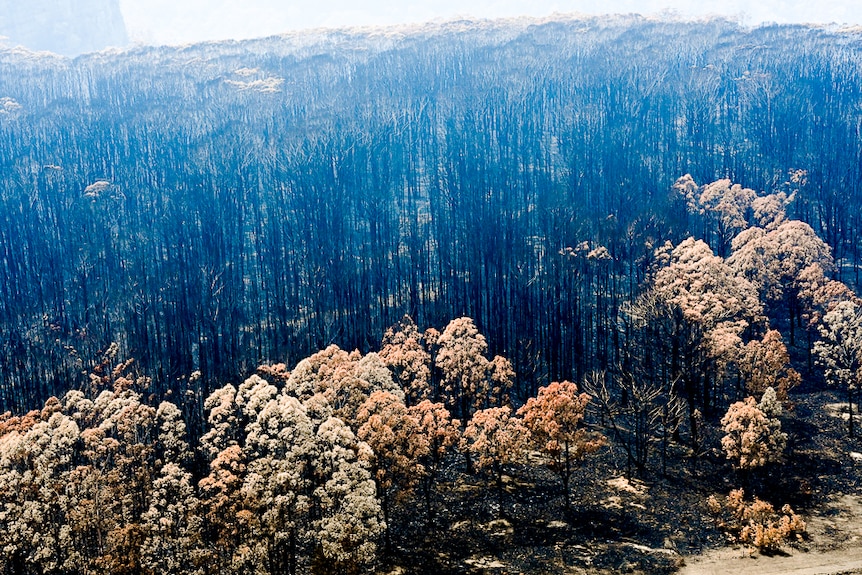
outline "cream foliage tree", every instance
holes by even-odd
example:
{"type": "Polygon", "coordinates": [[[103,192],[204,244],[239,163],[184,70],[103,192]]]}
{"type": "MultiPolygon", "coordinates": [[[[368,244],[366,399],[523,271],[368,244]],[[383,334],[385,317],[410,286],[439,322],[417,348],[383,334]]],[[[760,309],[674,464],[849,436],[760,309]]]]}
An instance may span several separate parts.
{"type": "Polygon", "coordinates": [[[204,407],[208,413],[207,422],[209,429],[201,438],[200,445],[201,450],[208,460],[212,460],[221,451],[232,445],[238,445],[238,435],[244,431],[244,427],[241,423],[242,419],[239,407],[236,402],[237,390],[231,383],[213,391],[205,400],[204,407]]]}
{"type": "Polygon", "coordinates": [[[316,487],[313,492],[313,520],[310,526],[315,549],[314,566],[316,572],[330,573],[342,570],[348,571],[370,563],[376,556],[377,540],[386,528],[379,501],[376,496],[376,487],[370,472],[370,466],[373,455],[371,448],[357,439],[349,427],[337,417],[331,417],[321,424],[316,433],[316,457],[314,468],[316,487]]]}
{"type": "Polygon", "coordinates": [[[80,437],[79,426],[64,413],[44,409],[31,426],[26,420],[19,429],[9,430],[0,437],[0,493],[2,500],[0,511],[0,565],[7,571],[14,572],[25,564],[36,567],[43,573],[63,573],[78,569],[81,557],[75,552],[75,541],[68,524],[70,501],[67,491],[76,445],[80,437]]]}
{"type": "Polygon", "coordinates": [[[315,452],[315,440],[314,429],[303,405],[293,396],[281,395],[276,399],[270,400],[260,412],[256,420],[249,425],[246,446],[248,461],[243,491],[259,521],[259,533],[255,540],[245,542],[250,546],[263,545],[262,553],[253,554],[266,556],[266,564],[270,571],[285,571],[292,574],[297,572],[300,552],[309,535],[308,528],[309,492],[312,486],[312,463],[315,452]]]}
{"type": "Polygon", "coordinates": [[[202,522],[199,514],[200,502],[196,496],[191,475],[174,462],[169,462],[162,467],[160,475],[153,483],[152,495],[150,507],[142,516],[142,523],[146,536],[141,548],[142,566],[145,571],[154,575],[168,573],[179,575],[201,575],[205,573],[205,557],[201,537],[202,522]]]}
{"type": "Polygon", "coordinates": [[[186,426],[179,408],[173,403],[165,401],[160,403],[156,411],[157,441],[157,453],[160,457],[159,463],[164,464],[171,463],[182,464],[190,458],[190,450],[186,435],[186,426]]]}
{"type": "Polygon", "coordinates": [[[824,368],[827,381],[841,388],[846,394],[849,409],[848,426],[848,433],[851,437],[855,434],[853,404],[857,390],[862,384],[862,305],[853,300],[847,300],[836,304],[829,312],[825,314],[819,327],[820,339],[814,343],[814,352],[820,365],[824,368]]]}
{"type": "Polygon", "coordinates": [[[70,506],[74,510],[70,519],[70,527],[75,536],[84,569],[112,572],[134,571],[141,568],[140,546],[146,534],[140,518],[148,510],[156,464],[156,444],[158,439],[157,410],[143,403],[139,394],[126,385],[115,385],[115,391],[102,391],[93,402],[79,397],[68,398],[66,403],[73,409],[69,416],[82,423],[82,450],[78,463],[70,474],[70,506]]]}

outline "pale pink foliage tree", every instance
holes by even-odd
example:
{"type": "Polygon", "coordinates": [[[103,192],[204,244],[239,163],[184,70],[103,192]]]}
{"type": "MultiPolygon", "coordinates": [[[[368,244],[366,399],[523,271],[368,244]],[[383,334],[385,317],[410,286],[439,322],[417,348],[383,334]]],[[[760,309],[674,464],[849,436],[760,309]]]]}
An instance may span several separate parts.
{"type": "Polygon", "coordinates": [[[518,410],[517,414],[522,417],[524,426],[531,432],[531,436],[541,452],[548,457],[548,466],[559,475],[563,483],[566,509],[570,506],[569,486],[574,464],[582,460],[588,455],[596,452],[606,443],[605,438],[600,434],[588,431],[583,425],[584,413],[592,397],[585,393],[578,393],[577,385],[571,382],[552,382],[549,386],[540,388],[537,396],[529,399],[525,405],[518,410]]]}
{"type": "Polygon", "coordinates": [[[795,191],[788,195],[784,191],[779,191],[768,195],[755,198],[752,202],[751,207],[753,212],[752,216],[753,224],[757,226],[768,230],[776,228],[786,221],[786,211],[788,206],[795,198],[795,191]]]}
{"type": "Polygon", "coordinates": [[[786,221],[786,209],[794,200],[798,190],[804,183],[805,173],[801,171],[791,172],[789,180],[783,184],[787,191],[778,190],[769,194],[759,195],[753,190],[733,183],[728,179],[722,179],[699,187],[689,173],[678,179],[672,188],[686,201],[688,212],[702,216],[705,223],[704,238],[710,241],[713,234],[718,243],[714,246],[721,257],[726,257],[733,238],[753,225],[770,231],[786,221]]]}
{"type": "Polygon", "coordinates": [[[683,318],[691,324],[698,326],[705,332],[725,322],[735,322],[740,320],[755,321],[762,319],[762,307],[751,282],[736,276],[725,261],[714,254],[707,244],[689,237],[670,251],[669,265],[656,271],[653,288],[670,305],[679,310],[683,318]]]}
{"type": "Polygon", "coordinates": [[[384,390],[403,398],[403,393],[399,386],[393,381],[391,372],[377,353],[370,353],[363,356],[357,351],[348,353],[332,345],[299,362],[292,372],[285,385],[283,392],[294,396],[303,402],[318,394],[325,398],[333,410],[334,414],[355,427],[356,416],[362,404],[375,390],[384,390]]]}
{"type": "Polygon", "coordinates": [[[799,286],[798,298],[801,304],[804,317],[808,320],[809,327],[817,327],[824,314],[832,310],[835,306],[844,301],[852,301],[858,304],[862,304],[862,300],[843,282],[828,278],[820,264],[815,263],[808,266],[801,271],[797,279],[799,286]]]}
{"type": "Polygon", "coordinates": [[[721,255],[725,255],[734,235],[748,227],[748,213],[757,197],[756,191],[731,183],[730,179],[723,179],[699,187],[688,174],[677,180],[673,187],[676,192],[685,198],[690,212],[700,214],[708,222],[709,227],[705,232],[713,231],[718,242],[717,249],[721,255]]]}
{"type": "Polygon", "coordinates": [[[771,229],[750,228],[734,238],[732,244],[733,252],[726,262],[738,274],[750,280],[757,288],[763,299],[773,308],[781,304],[786,305],[790,321],[790,344],[795,342],[795,324],[801,312],[799,292],[806,287],[802,274],[803,270],[815,264],[825,271],[833,270],[834,264],[829,246],[819,238],[808,224],[795,220],[788,220],[771,229]]]}
{"type": "Polygon", "coordinates": [[[735,363],[738,365],[741,353],[744,347],[742,336],[748,326],[748,322],[743,320],[722,322],[704,334],[701,341],[700,346],[705,361],[702,365],[709,370],[708,375],[715,387],[726,378],[731,365],[735,363]]]}
{"type": "Polygon", "coordinates": [[[455,409],[465,423],[475,410],[487,407],[504,405],[509,402],[508,392],[514,381],[514,372],[508,360],[499,356],[490,361],[486,357],[488,347],[485,337],[479,332],[472,319],[465,316],[451,321],[436,341],[438,349],[435,362],[442,374],[443,391],[448,405],[455,409]]]}
{"type": "Polygon", "coordinates": [[[671,360],[672,378],[681,382],[683,397],[687,403],[693,445],[698,443],[696,409],[708,409],[729,363],[735,358],[742,341],[741,337],[750,326],[764,322],[761,304],[756,290],[751,282],[735,274],[723,259],[715,255],[705,242],[688,238],[674,248],[665,247],[658,250],[657,257],[664,265],[655,272],[652,288],[641,298],[642,304],[634,308],[636,312],[647,314],[646,321],[659,321],[669,339],[673,355],[671,360]]]}
{"type": "Polygon", "coordinates": [[[811,264],[819,264],[823,270],[830,270],[834,267],[830,247],[819,238],[809,224],[796,220],[788,220],[770,230],[759,228],[750,228],[733,239],[733,253],[728,259],[728,265],[754,283],[768,300],[777,300],[783,297],[785,289],[796,286],[801,271],[811,264]]]}
{"type": "Polygon", "coordinates": [[[399,323],[387,329],[384,335],[379,355],[392,373],[393,378],[404,392],[406,405],[411,406],[431,397],[431,356],[425,347],[423,335],[419,331],[416,325],[410,317],[405,315],[399,323]]]}
{"type": "Polygon", "coordinates": [[[442,372],[444,393],[448,403],[457,408],[462,418],[467,419],[475,408],[474,404],[485,381],[488,367],[487,353],[488,347],[485,337],[479,332],[472,319],[463,317],[451,321],[436,342],[439,347],[435,362],[442,372]]]}
{"type": "Polygon", "coordinates": [[[773,229],[786,221],[786,213],[789,206],[795,199],[797,194],[807,183],[807,170],[796,169],[789,172],[787,181],[782,184],[783,190],[778,190],[768,195],[756,198],[752,203],[753,217],[753,224],[768,230],[773,229]]]}

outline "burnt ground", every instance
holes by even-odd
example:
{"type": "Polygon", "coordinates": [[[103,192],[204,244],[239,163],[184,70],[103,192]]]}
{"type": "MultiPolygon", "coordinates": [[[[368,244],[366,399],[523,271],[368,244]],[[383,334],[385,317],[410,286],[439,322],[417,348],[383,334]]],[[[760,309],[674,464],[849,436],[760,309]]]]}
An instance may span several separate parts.
{"type": "MultiPolygon", "coordinates": [[[[716,446],[694,459],[686,446],[673,446],[666,477],[654,471],[640,477],[626,478],[625,455],[618,449],[609,448],[585,462],[573,479],[571,508],[566,510],[558,477],[540,465],[510,468],[506,479],[502,509],[498,509],[495,487],[485,476],[467,474],[461,462],[455,462],[445,471],[437,490],[434,516],[429,525],[421,507],[400,508],[393,519],[391,548],[377,568],[378,574],[525,574],[633,573],[670,574],[731,544],[706,510],[705,501],[710,494],[724,495],[737,486],[779,507],[788,502],[809,524],[807,539],[786,551],[788,556],[856,549],[862,529],[862,440],[846,437],[846,406],[835,392],[818,392],[793,395],[794,408],[783,416],[783,429],[789,436],[786,462],[745,476],[732,469],[717,448],[720,432],[713,427],[704,444],[716,446]],[[853,506],[858,505],[858,522],[853,506]]],[[[737,557],[748,557],[747,550],[735,550],[737,557]]],[[[708,573],[712,571],[691,571],[689,566],[685,573],[708,573]]]]}

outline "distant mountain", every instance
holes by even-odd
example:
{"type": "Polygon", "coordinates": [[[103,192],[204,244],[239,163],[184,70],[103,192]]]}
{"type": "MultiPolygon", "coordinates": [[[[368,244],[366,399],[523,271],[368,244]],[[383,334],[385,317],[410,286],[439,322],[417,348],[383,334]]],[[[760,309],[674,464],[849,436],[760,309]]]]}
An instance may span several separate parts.
{"type": "Polygon", "coordinates": [[[0,0],[0,36],[6,36],[1,42],[13,46],[20,45],[35,51],[49,51],[68,56],[97,51],[110,46],[124,46],[128,40],[124,21],[118,0],[29,0],[25,3],[18,0],[0,0]]]}

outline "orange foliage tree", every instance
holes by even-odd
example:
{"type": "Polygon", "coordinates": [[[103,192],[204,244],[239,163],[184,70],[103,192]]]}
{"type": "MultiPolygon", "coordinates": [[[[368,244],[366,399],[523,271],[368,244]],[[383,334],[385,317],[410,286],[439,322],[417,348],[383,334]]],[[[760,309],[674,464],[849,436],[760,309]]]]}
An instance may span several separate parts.
{"type": "Polygon", "coordinates": [[[737,361],[737,366],[746,386],[748,393],[759,399],[768,387],[773,387],[780,401],[787,401],[787,392],[801,382],[801,376],[790,365],[790,355],[782,340],[780,332],[776,330],[768,330],[762,339],[749,341],[742,350],[737,361]]]}
{"type": "Polygon", "coordinates": [[[421,479],[422,489],[425,497],[426,517],[429,521],[431,517],[431,500],[432,492],[444,458],[454,445],[458,444],[460,422],[451,418],[451,414],[442,403],[433,403],[427,399],[409,408],[410,413],[416,420],[419,434],[425,437],[428,443],[428,449],[426,454],[420,458],[424,472],[421,479]]]}
{"type": "Polygon", "coordinates": [[[390,504],[404,499],[412,493],[424,471],[420,460],[429,453],[429,440],[420,430],[418,422],[400,399],[389,392],[378,390],[371,394],[359,410],[357,421],[359,428],[357,437],[368,444],[374,452],[371,469],[387,528],[386,532],[388,537],[390,522],[390,504]]]}
{"type": "Polygon", "coordinates": [[[756,497],[752,503],[745,503],[743,489],[737,489],[730,492],[724,502],[711,495],[707,500],[708,510],[716,519],[720,528],[724,529],[740,543],[752,546],[758,550],[772,552],[778,551],[783,543],[793,539],[800,540],[807,529],[805,522],[786,503],[778,513],[771,504],[756,497]]]}
{"type": "Polygon", "coordinates": [[[551,383],[549,386],[540,388],[537,396],[528,400],[517,412],[523,419],[524,426],[530,430],[533,439],[538,447],[548,458],[548,466],[559,475],[563,483],[566,509],[570,507],[569,487],[574,463],[599,450],[605,443],[605,438],[601,434],[590,432],[584,428],[582,424],[586,407],[592,398],[586,393],[578,393],[577,385],[568,381],[551,383]]]}
{"type": "Polygon", "coordinates": [[[253,548],[247,544],[256,538],[255,534],[260,532],[260,518],[252,510],[254,506],[254,499],[242,490],[246,474],[246,465],[244,453],[239,445],[233,444],[220,451],[211,462],[209,474],[200,481],[199,488],[201,503],[204,509],[202,515],[206,546],[205,552],[210,573],[230,572],[242,573],[254,570],[253,548]]]}
{"type": "Polygon", "coordinates": [[[461,448],[475,459],[477,469],[490,471],[494,477],[497,489],[498,507],[502,513],[503,473],[504,467],[522,461],[529,439],[529,431],[518,418],[513,415],[511,409],[506,406],[477,411],[466,428],[461,441],[461,448]]]}

